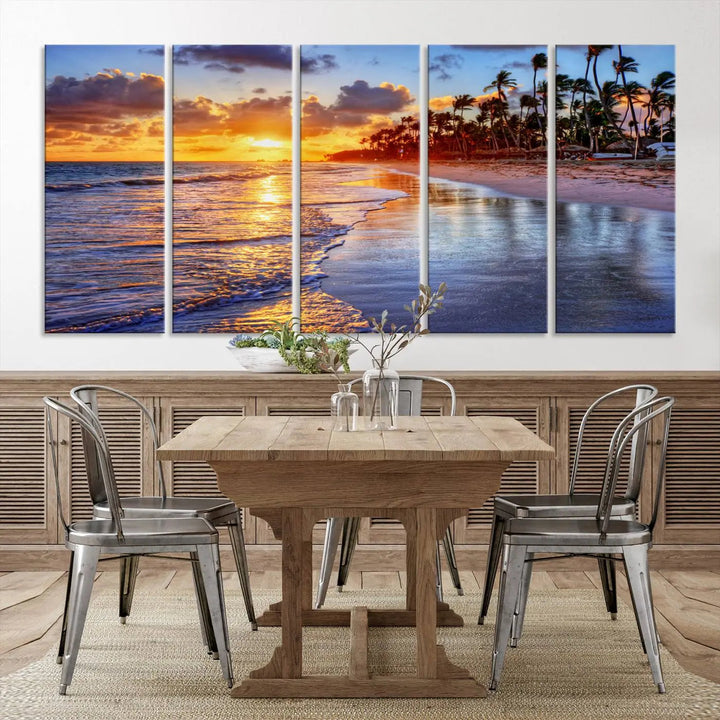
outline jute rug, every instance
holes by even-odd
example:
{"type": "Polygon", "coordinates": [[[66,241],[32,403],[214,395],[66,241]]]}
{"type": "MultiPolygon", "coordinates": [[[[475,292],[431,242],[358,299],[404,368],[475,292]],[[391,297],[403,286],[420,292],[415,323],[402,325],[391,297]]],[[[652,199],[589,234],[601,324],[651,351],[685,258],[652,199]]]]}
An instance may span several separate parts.
{"type": "MultiPolygon", "coordinates": [[[[632,611],[622,605],[618,621],[609,621],[600,592],[589,590],[534,591],[529,602],[525,632],[519,648],[508,650],[500,691],[484,699],[279,700],[230,698],[217,663],[207,656],[201,647],[194,597],[189,593],[137,594],[131,618],[124,627],[117,622],[116,594],[105,591],[93,597],[74,678],[65,698],[58,695],[60,668],[55,662],[54,653],[0,681],[0,717],[15,720],[237,720],[331,720],[346,718],[394,720],[441,719],[556,720],[645,720],[720,717],[720,686],[684,671],[666,651],[662,653],[667,694],[658,696],[639,642],[632,611]]],[[[451,661],[466,667],[483,683],[488,680],[494,625],[494,607],[486,626],[477,626],[478,593],[458,597],[448,593],[448,602],[467,620],[465,628],[444,628],[438,633],[451,661]]],[[[239,591],[226,590],[236,682],[269,659],[279,640],[279,629],[265,627],[253,634],[245,621],[239,591]]],[[[350,633],[344,628],[305,629],[305,673],[346,673],[350,633]]],[[[414,629],[370,629],[370,672],[397,671],[412,672],[414,629]]],[[[332,592],[327,606],[402,607],[402,597],[369,591],[347,591],[340,595],[332,592]]],[[[278,598],[278,593],[256,592],[256,608],[261,609],[278,598]]]]}

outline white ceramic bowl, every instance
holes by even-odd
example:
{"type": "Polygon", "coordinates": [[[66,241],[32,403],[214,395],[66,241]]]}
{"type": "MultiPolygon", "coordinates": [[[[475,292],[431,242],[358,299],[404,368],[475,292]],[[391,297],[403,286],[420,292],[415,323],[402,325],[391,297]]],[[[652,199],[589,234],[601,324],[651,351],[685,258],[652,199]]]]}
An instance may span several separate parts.
{"type": "MultiPolygon", "coordinates": [[[[298,369],[293,365],[287,365],[276,349],[272,348],[244,347],[246,348],[229,347],[229,349],[237,361],[243,369],[250,372],[265,373],[299,373],[298,369]]],[[[348,350],[348,355],[352,355],[357,348],[351,346],[348,350]]]]}
{"type": "Polygon", "coordinates": [[[251,372],[266,373],[297,373],[298,371],[294,365],[288,365],[275,348],[267,348],[247,347],[243,348],[229,347],[229,349],[237,361],[243,369],[251,372]]]}

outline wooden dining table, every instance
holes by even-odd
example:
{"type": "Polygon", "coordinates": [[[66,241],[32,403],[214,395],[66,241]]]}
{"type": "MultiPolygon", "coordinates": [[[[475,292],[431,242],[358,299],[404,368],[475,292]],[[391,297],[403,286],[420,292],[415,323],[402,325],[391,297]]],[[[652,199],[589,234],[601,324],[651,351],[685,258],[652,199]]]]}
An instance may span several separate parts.
{"type": "Polygon", "coordinates": [[[484,697],[487,691],[468,671],[451,663],[436,636],[437,626],[462,626],[462,618],[436,597],[436,547],[451,522],[484,502],[499,490],[502,473],[514,460],[539,461],[554,458],[554,449],[513,418],[489,416],[465,417],[402,417],[397,431],[335,432],[333,418],[269,416],[203,416],[158,449],[158,460],[207,461],[217,473],[219,490],[238,504],[267,521],[282,544],[282,599],[259,618],[259,626],[281,625],[281,641],[269,662],[235,685],[230,694],[240,697],[484,697]],[[405,527],[407,577],[405,607],[393,609],[312,609],[312,529],[322,518],[364,516],[398,519],[405,527]],[[369,626],[414,626],[416,630],[416,674],[374,675],[367,668],[369,626]],[[350,655],[346,674],[334,676],[303,675],[303,626],[349,626],[350,655]]]}

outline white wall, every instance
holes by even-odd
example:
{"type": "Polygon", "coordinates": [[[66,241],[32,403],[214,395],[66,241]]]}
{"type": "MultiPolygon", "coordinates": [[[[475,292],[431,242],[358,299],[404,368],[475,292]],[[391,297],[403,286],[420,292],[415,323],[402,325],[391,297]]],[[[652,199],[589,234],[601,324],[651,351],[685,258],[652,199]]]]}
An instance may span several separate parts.
{"type": "MultiPolygon", "coordinates": [[[[43,330],[43,45],[48,44],[336,43],[501,44],[667,43],[676,45],[679,159],[677,165],[677,330],[674,335],[443,335],[430,335],[406,349],[395,365],[406,369],[545,370],[720,370],[720,139],[718,115],[720,5],[715,1],[577,0],[573,1],[395,0],[247,0],[243,1],[85,0],[0,0],[0,370],[219,370],[237,367],[223,347],[227,336],[44,335],[43,330]]],[[[355,364],[362,369],[367,359],[357,354],[355,364]]]]}

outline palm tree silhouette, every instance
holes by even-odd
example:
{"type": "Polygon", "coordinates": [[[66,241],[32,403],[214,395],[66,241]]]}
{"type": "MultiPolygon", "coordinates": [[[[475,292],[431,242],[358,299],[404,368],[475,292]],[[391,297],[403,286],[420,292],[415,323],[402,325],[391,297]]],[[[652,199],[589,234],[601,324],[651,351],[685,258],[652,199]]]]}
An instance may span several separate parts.
{"type": "Polygon", "coordinates": [[[631,57],[622,56],[622,46],[618,44],[618,60],[612,62],[616,72],[616,82],[619,74],[622,79],[624,93],[627,100],[632,119],[633,125],[635,129],[635,138],[633,158],[637,158],[639,143],[639,131],[633,100],[633,96],[629,89],[626,73],[637,73],[638,69],[638,63],[631,57]]]}

